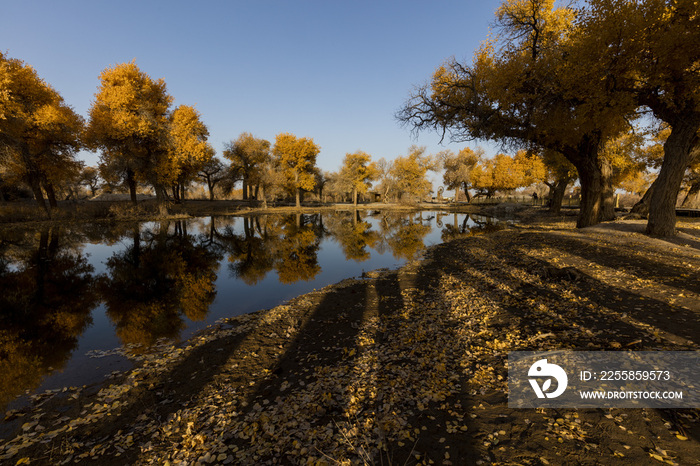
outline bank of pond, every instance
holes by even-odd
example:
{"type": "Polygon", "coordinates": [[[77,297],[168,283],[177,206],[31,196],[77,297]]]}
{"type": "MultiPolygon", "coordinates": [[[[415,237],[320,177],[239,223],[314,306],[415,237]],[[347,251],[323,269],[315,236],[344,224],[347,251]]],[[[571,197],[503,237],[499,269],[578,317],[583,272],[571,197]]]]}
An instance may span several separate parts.
{"type": "Polygon", "coordinates": [[[33,394],[62,387],[83,385],[101,381],[112,373],[132,367],[129,356],[141,354],[159,342],[180,341],[220,319],[275,306],[300,294],[379,268],[393,268],[418,257],[426,246],[498,226],[499,220],[465,213],[358,211],[283,215],[277,214],[195,218],[186,220],[131,223],[98,223],[75,226],[49,226],[36,230],[10,230],[0,235],[0,402],[5,408],[20,406],[33,394]]]}

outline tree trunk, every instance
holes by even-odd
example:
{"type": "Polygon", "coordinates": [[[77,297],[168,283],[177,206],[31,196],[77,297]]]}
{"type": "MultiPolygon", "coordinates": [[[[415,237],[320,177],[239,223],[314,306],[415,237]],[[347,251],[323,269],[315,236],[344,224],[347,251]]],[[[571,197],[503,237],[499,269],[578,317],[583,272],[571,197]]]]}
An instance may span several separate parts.
{"type": "MultiPolygon", "coordinates": [[[[468,190],[468,186],[467,183],[463,183],[463,187],[466,199],[468,204],[471,203],[471,197],[468,190]]],[[[455,197],[457,197],[457,192],[455,192],[455,197]]],[[[456,202],[456,199],[455,200],[456,202]]]]}
{"type": "Polygon", "coordinates": [[[50,208],[55,209],[58,207],[57,202],[55,191],[52,184],[48,181],[44,181],[43,184],[44,185],[44,189],[46,192],[49,203],[50,208]]]}
{"type": "Polygon", "coordinates": [[[664,145],[664,157],[661,169],[655,182],[656,186],[651,196],[649,207],[649,216],[646,233],[653,236],[664,237],[676,235],[675,226],[676,220],[675,209],[681,183],[685,172],[691,161],[691,150],[697,138],[698,125],[691,121],[679,121],[676,125],[672,125],[672,131],[664,145]]]}
{"type": "Polygon", "coordinates": [[[615,206],[614,186],[612,184],[612,179],[613,171],[611,163],[605,158],[600,158],[601,180],[602,187],[601,196],[601,202],[602,206],[601,221],[610,221],[616,219],[615,206]]]}
{"type": "Polygon", "coordinates": [[[299,208],[300,208],[301,204],[300,201],[301,192],[301,188],[297,188],[296,191],[296,207],[299,208]]]}
{"type": "Polygon", "coordinates": [[[45,201],[44,198],[40,183],[37,177],[31,177],[29,181],[30,186],[34,195],[36,201],[40,208],[45,211],[48,217],[51,218],[50,210],[45,201]]]}
{"type": "Polygon", "coordinates": [[[685,197],[680,207],[687,208],[700,208],[700,178],[691,184],[690,188],[685,197]]]}
{"type": "Polygon", "coordinates": [[[262,199],[263,204],[263,208],[266,209],[268,208],[267,201],[264,190],[264,185],[261,185],[260,188],[260,195],[262,199]]]}
{"type": "Polygon", "coordinates": [[[210,201],[213,201],[214,199],[214,183],[212,183],[211,176],[208,175],[207,178],[207,184],[209,191],[209,197],[210,201]]]}
{"type": "Polygon", "coordinates": [[[578,171],[581,185],[581,199],[579,216],[577,222],[577,228],[583,228],[597,224],[603,221],[611,220],[615,218],[614,209],[614,201],[612,198],[612,189],[610,177],[611,172],[609,163],[597,157],[593,159],[585,156],[576,167],[578,171]]]}
{"type": "Polygon", "coordinates": [[[180,200],[183,204],[184,203],[186,196],[186,190],[185,185],[184,183],[180,183],[180,200]]]}
{"type": "Polygon", "coordinates": [[[243,200],[247,200],[248,198],[248,188],[247,177],[244,177],[242,181],[242,198],[243,200]]]}
{"type": "Polygon", "coordinates": [[[357,206],[357,198],[358,194],[356,186],[354,189],[353,187],[353,205],[356,206],[357,206]]]}
{"type": "Polygon", "coordinates": [[[566,189],[570,181],[567,177],[566,179],[558,179],[553,185],[550,185],[550,189],[549,198],[550,202],[549,211],[554,214],[558,215],[560,213],[566,189]]]}
{"type": "Polygon", "coordinates": [[[603,221],[615,219],[613,194],[614,190],[611,182],[612,168],[609,162],[601,157],[599,152],[602,145],[601,137],[597,134],[589,134],[583,138],[576,147],[568,147],[561,151],[564,156],[577,167],[581,186],[581,199],[577,224],[577,228],[583,228],[597,224],[603,221]]]}
{"type": "Polygon", "coordinates": [[[127,177],[127,182],[130,192],[131,201],[135,207],[137,205],[136,188],[136,182],[135,178],[134,173],[131,169],[127,169],[126,175],[127,177]]]}
{"type": "Polygon", "coordinates": [[[632,207],[631,212],[633,214],[637,214],[643,217],[648,217],[649,209],[649,205],[651,197],[656,185],[656,181],[655,179],[639,201],[632,207]]]}
{"type": "Polygon", "coordinates": [[[166,188],[162,186],[154,186],[154,187],[156,194],[156,200],[159,206],[161,206],[161,213],[162,211],[162,207],[164,207],[166,203],[167,199],[167,195],[166,188]]]}

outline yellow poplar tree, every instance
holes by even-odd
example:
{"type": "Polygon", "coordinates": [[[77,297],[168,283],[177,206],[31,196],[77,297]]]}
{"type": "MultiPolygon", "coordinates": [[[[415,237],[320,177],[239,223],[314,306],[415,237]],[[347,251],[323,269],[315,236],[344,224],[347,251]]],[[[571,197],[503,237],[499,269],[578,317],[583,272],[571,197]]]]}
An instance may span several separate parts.
{"type": "Polygon", "coordinates": [[[197,177],[198,173],[214,158],[214,150],[207,141],[209,134],[207,127],[201,120],[200,114],[192,106],[181,105],[170,114],[170,131],[172,140],[171,157],[176,165],[178,174],[173,193],[176,199],[184,200],[186,186],[197,177]]]}
{"type": "Polygon", "coordinates": [[[46,191],[52,207],[56,207],[55,187],[68,179],[77,177],[82,164],[75,160],[75,155],[81,146],[80,136],[83,129],[83,119],[72,110],[55,90],[41,79],[33,68],[16,59],[8,59],[0,52],[0,166],[8,182],[23,182],[30,186],[40,207],[49,214],[49,210],[45,203],[42,188],[46,191]]]}
{"type": "Polygon", "coordinates": [[[668,124],[670,132],[664,144],[663,162],[649,199],[649,218],[646,233],[656,236],[670,236],[675,234],[675,206],[685,171],[692,162],[692,148],[697,144],[700,127],[700,74],[698,66],[700,62],[700,17],[697,0],[589,0],[579,16],[579,33],[575,38],[583,52],[577,58],[581,67],[591,70],[586,80],[602,88],[610,88],[620,96],[633,99],[638,107],[650,109],[656,117],[668,124]]]}
{"type": "Polygon", "coordinates": [[[578,177],[576,167],[570,162],[559,152],[552,150],[544,150],[540,155],[545,168],[545,177],[543,181],[549,188],[549,211],[556,214],[560,212],[567,186],[578,177]]]}
{"type": "Polygon", "coordinates": [[[472,182],[472,172],[483,152],[479,148],[476,152],[470,148],[464,148],[456,155],[451,151],[447,150],[439,154],[445,171],[443,177],[443,181],[448,189],[455,189],[455,203],[457,202],[458,192],[461,188],[464,192],[468,203],[472,200],[469,192],[472,182]]]}
{"type": "Polygon", "coordinates": [[[100,169],[103,178],[110,180],[120,176],[129,187],[132,201],[136,205],[136,181],[146,182],[153,186],[159,199],[164,201],[165,187],[172,185],[176,180],[178,171],[171,154],[169,120],[168,110],[173,98],[167,94],[166,85],[163,79],[153,80],[132,61],[106,68],[100,75],[100,85],[94,101],[89,111],[89,121],[86,133],[86,141],[93,150],[102,149],[100,169]]]}
{"type": "Polygon", "coordinates": [[[436,169],[436,164],[432,157],[425,154],[426,147],[410,146],[408,156],[400,156],[395,159],[392,165],[392,175],[394,179],[394,186],[400,199],[405,196],[414,199],[419,199],[428,194],[431,190],[431,183],[426,178],[427,171],[436,169]]]}
{"type": "Polygon", "coordinates": [[[248,199],[250,190],[253,186],[260,187],[260,183],[266,172],[266,167],[270,159],[270,142],[264,139],[258,138],[247,132],[244,132],[234,141],[227,143],[223,154],[231,163],[231,171],[238,172],[242,180],[243,184],[242,188],[244,200],[248,199]]]}
{"type": "Polygon", "coordinates": [[[351,154],[346,154],[339,174],[341,179],[349,185],[353,193],[353,204],[357,206],[358,193],[366,193],[371,186],[371,182],[377,177],[377,169],[374,163],[371,162],[371,156],[364,152],[358,151],[351,154]]]}
{"type": "Polygon", "coordinates": [[[417,89],[397,116],[401,121],[412,126],[415,131],[426,129],[436,130],[456,142],[475,139],[495,140],[507,146],[518,146],[537,151],[547,149],[561,152],[578,169],[582,190],[582,201],[577,226],[585,227],[615,217],[610,181],[611,167],[599,152],[606,140],[624,131],[626,124],[625,117],[634,113],[635,107],[631,99],[611,98],[610,90],[591,77],[591,67],[580,64],[586,48],[572,47],[570,38],[576,25],[573,20],[575,12],[571,7],[556,8],[553,0],[506,0],[497,12],[498,35],[481,46],[470,65],[452,59],[435,71],[431,84],[417,89]]]}
{"type": "Polygon", "coordinates": [[[317,155],[320,151],[320,147],[314,143],[312,138],[300,138],[290,133],[282,133],[276,136],[276,140],[273,149],[273,154],[278,160],[279,164],[286,176],[288,184],[295,192],[296,196],[296,206],[300,208],[300,200],[301,190],[310,191],[314,189],[315,185],[314,169],[317,155]]]}

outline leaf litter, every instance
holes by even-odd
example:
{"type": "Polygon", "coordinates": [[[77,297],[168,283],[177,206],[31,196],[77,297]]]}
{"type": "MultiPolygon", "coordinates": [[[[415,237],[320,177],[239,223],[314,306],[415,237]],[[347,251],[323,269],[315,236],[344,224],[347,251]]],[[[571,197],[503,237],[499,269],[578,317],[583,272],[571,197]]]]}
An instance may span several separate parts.
{"type": "Polygon", "coordinates": [[[220,321],[182,346],[162,342],[149,353],[126,347],[93,356],[127,354],[139,366],[98,387],[77,387],[36,396],[32,411],[5,415],[19,423],[12,436],[0,441],[0,460],[9,464],[281,464],[627,464],[633,461],[688,465],[700,457],[698,410],[549,409],[517,410],[507,408],[507,352],[518,350],[613,350],[617,349],[696,350],[700,257],[696,250],[681,247],[659,250],[639,235],[614,235],[593,231],[578,231],[566,224],[527,224],[487,235],[466,237],[431,248],[423,258],[395,271],[371,273],[304,295],[276,308],[220,321]],[[675,280],[680,265],[683,284],[675,280]]]}

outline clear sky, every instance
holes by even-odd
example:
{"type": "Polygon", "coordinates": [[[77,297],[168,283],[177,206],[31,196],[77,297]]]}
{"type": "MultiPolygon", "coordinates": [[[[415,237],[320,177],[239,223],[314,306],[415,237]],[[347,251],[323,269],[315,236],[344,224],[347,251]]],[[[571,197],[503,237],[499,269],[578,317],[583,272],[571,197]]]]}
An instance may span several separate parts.
{"type": "MultiPolygon", "coordinates": [[[[446,148],[457,150],[466,145],[439,145],[438,135],[424,132],[415,140],[408,129],[401,127],[394,117],[414,86],[427,82],[435,68],[450,56],[470,61],[475,49],[487,38],[499,0],[363,1],[248,0],[244,1],[69,1],[0,1],[0,50],[33,66],[42,78],[52,85],[79,114],[86,115],[99,83],[98,76],[105,67],[134,59],[141,70],[156,78],[163,78],[176,104],[195,105],[210,131],[210,142],[220,156],[225,142],[246,131],[274,142],[275,135],[284,131],[311,138],[322,147],[316,164],[325,170],[338,170],[344,154],[358,150],[389,159],[405,154],[411,144],[426,145],[430,154],[446,148]]],[[[81,153],[88,164],[96,164],[97,154],[81,153]]]]}

